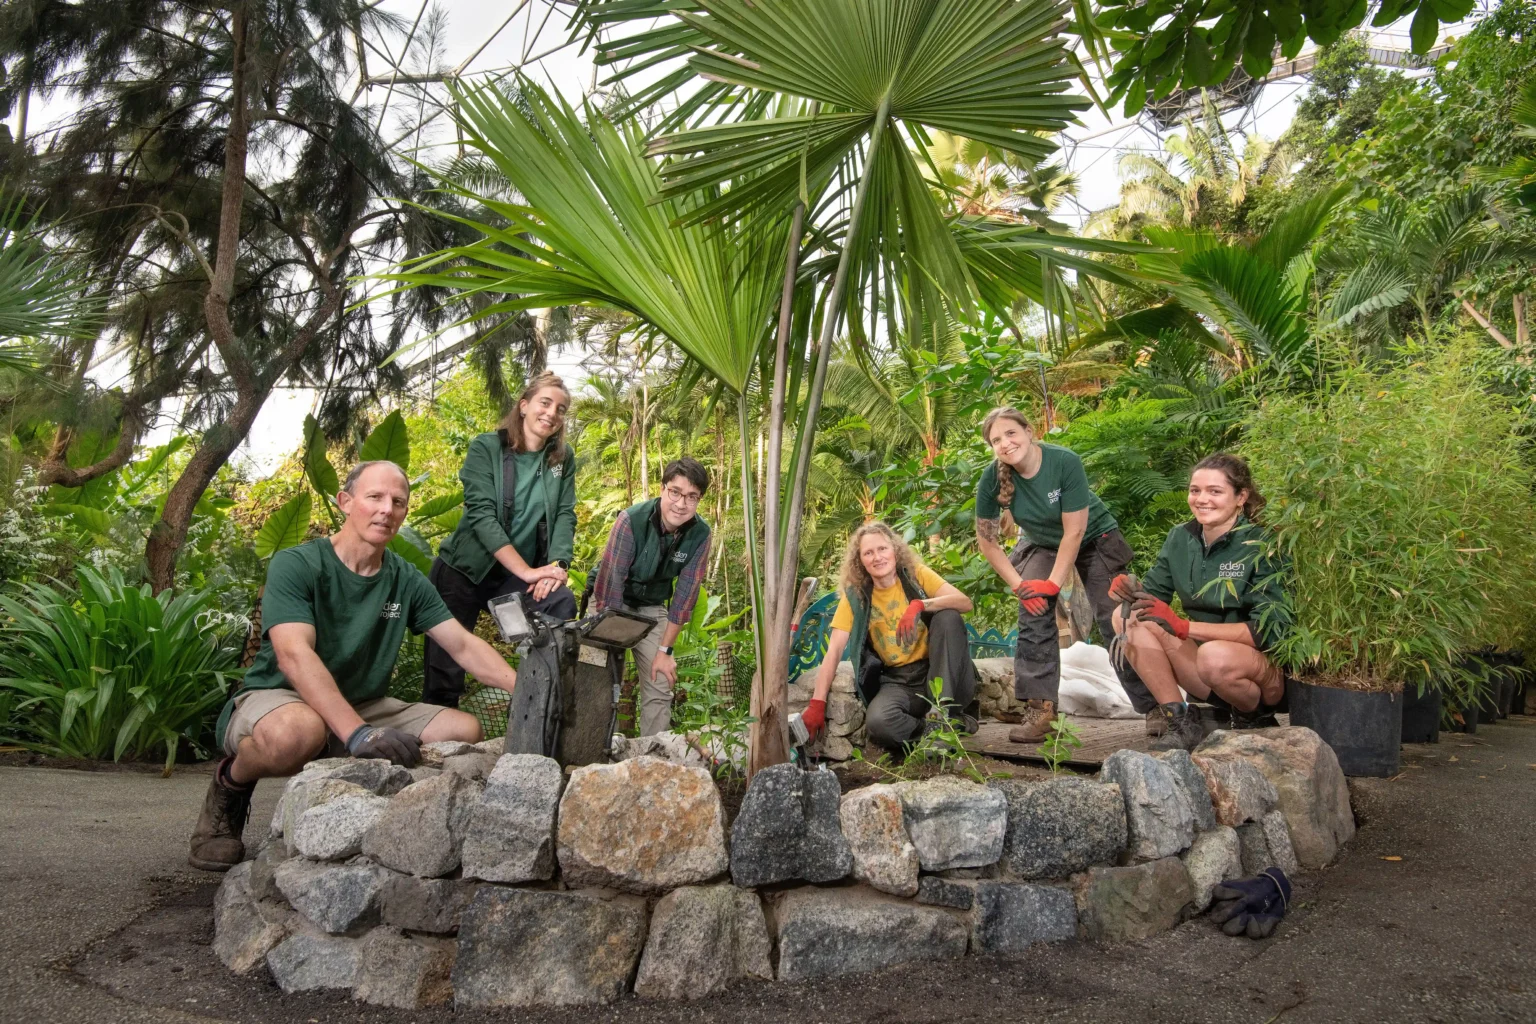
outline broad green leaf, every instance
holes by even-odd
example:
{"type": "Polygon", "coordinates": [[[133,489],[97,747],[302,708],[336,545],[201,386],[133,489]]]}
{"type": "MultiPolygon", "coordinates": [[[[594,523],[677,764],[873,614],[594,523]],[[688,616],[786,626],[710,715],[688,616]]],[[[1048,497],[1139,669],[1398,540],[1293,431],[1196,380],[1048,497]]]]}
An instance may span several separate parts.
{"type": "Polygon", "coordinates": [[[400,411],[396,410],[389,413],[374,429],[365,441],[359,454],[360,462],[379,461],[392,461],[404,471],[409,471],[410,449],[407,428],[400,411]]]}
{"type": "Polygon", "coordinates": [[[333,501],[340,489],[340,481],[336,471],[329,461],[324,437],[313,415],[307,415],[305,419],[305,473],[312,487],[328,501],[333,501]]]}
{"type": "Polygon", "coordinates": [[[104,510],[77,504],[51,503],[42,507],[43,511],[48,514],[70,517],[75,524],[93,534],[103,536],[109,536],[113,522],[113,516],[104,510]]]}
{"type": "Polygon", "coordinates": [[[463,505],[464,499],[464,492],[460,490],[453,493],[441,495],[426,502],[411,511],[410,516],[411,520],[429,519],[463,505]]]}
{"type": "Polygon", "coordinates": [[[265,559],[284,549],[302,543],[308,530],[312,507],[312,500],[309,491],[303,491],[271,513],[257,535],[253,544],[259,557],[265,559]]]}
{"type": "Polygon", "coordinates": [[[431,558],[416,545],[401,535],[397,535],[388,542],[388,549],[404,559],[425,575],[429,573],[431,568],[431,558]]]}

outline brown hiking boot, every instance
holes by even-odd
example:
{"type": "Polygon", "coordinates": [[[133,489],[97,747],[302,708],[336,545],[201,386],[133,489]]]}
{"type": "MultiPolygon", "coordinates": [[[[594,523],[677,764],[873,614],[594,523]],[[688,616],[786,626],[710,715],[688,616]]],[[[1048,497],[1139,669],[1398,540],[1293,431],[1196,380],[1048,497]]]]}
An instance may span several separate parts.
{"type": "Polygon", "coordinates": [[[1148,737],[1155,738],[1162,736],[1165,732],[1167,727],[1167,721],[1161,708],[1155,708],[1145,714],[1145,732],[1148,737]]]}
{"type": "Polygon", "coordinates": [[[1009,731],[1008,738],[1010,742],[1023,744],[1040,742],[1049,734],[1050,726],[1056,715],[1056,706],[1054,702],[1043,700],[1028,700],[1021,717],[1021,724],[1009,731]]]}
{"type": "Polygon", "coordinates": [[[227,787],[220,782],[224,764],[220,763],[210,784],[190,844],[189,864],[199,869],[224,872],[243,861],[245,851],[241,837],[249,814],[253,787],[242,790],[227,787]]]}
{"type": "Polygon", "coordinates": [[[1165,730],[1163,735],[1149,745],[1153,751],[1194,750],[1204,738],[1204,731],[1199,712],[1188,704],[1181,702],[1160,705],[1158,712],[1164,717],[1165,730]]]}

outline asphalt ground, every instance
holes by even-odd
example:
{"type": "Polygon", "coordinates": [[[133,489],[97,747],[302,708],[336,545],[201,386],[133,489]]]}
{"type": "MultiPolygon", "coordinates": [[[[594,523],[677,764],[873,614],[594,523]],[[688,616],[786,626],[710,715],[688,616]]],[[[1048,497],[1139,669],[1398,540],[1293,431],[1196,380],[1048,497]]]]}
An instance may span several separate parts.
{"type": "MultiPolygon", "coordinates": [[[[228,973],[211,952],[211,902],[218,879],[185,867],[186,842],[207,782],[207,769],[181,769],[169,779],[138,772],[98,773],[27,767],[0,768],[0,1022],[227,1021],[269,1024],[527,1022],[656,1024],[707,1021],[863,1024],[886,1022],[1255,1022],[1431,1022],[1536,1021],[1536,719],[1519,718],[1432,745],[1406,747],[1400,776],[1357,785],[1357,811],[1366,817],[1356,839],[1335,865],[1300,879],[1297,905],[1273,940],[1228,938],[1199,918],[1145,942],[1101,946],[1077,942],[1041,947],[1017,957],[911,965],[872,975],[795,986],[757,982],[693,1004],[646,1003],[629,997],[609,1007],[485,1013],[372,1009],[335,996],[282,995],[265,975],[243,980],[228,973]]],[[[265,781],[258,789],[253,828],[265,827],[280,785],[265,781]]]]}

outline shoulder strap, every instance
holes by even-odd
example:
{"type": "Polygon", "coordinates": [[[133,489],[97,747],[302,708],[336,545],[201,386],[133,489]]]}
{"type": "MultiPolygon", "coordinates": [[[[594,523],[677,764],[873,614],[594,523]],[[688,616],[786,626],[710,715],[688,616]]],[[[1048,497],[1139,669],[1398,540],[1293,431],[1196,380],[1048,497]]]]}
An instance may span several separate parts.
{"type": "Polygon", "coordinates": [[[504,521],[509,529],[513,521],[516,480],[516,453],[509,444],[508,434],[504,428],[496,431],[501,441],[501,448],[503,475],[503,487],[502,500],[504,521]]]}

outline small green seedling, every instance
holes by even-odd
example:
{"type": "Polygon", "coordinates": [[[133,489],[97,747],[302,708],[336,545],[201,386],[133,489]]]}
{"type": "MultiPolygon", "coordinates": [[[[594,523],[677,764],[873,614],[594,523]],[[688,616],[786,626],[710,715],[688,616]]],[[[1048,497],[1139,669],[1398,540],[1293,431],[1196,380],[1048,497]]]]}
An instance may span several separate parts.
{"type": "Polygon", "coordinates": [[[1051,723],[1049,734],[1040,746],[1040,753],[1047,763],[1053,773],[1060,773],[1064,764],[1071,759],[1075,751],[1084,744],[1078,730],[1070,721],[1064,713],[1059,713],[1051,723]]]}

